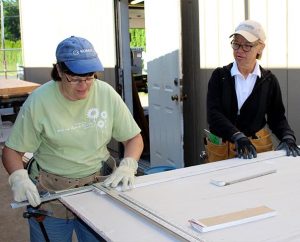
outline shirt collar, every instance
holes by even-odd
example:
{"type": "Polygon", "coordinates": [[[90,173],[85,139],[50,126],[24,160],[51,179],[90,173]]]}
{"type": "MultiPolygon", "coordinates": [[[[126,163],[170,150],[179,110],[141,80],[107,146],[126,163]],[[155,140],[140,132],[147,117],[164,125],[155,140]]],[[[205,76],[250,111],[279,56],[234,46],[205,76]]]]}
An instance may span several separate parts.
{"type": "MultiPolygon", "coordinates": [[[[234,60],[233,65],[231,69],[231,76],[239,75],[243,75],[239,72],[236,61],[235,62],[234,60]]],[[[261,70],[260,70],[258,62],[257,61],[254,69],[252,73],[250,74],[258,76],[260,79],[261,75],[261,70]]]]}

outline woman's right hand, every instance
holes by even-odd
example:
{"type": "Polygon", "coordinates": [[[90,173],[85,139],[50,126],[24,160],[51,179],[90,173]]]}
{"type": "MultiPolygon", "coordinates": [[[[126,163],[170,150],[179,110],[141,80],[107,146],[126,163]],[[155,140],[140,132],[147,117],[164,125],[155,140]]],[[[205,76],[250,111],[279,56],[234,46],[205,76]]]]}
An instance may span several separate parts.
{"type": "Polygon", "coordinates": [[[15,171],[10,175],[8,180],[10,185],[13,192],[14,198],[15,201],[19,202],[27,200],[33,207],[37,207],[41,202],[39,194],[37,188],[31,180],[28,175],[28,174],[27,170],[23,169],[19,169],[15,171]]]}
{"type": "Polygon", "coordinates": [[[255,158],[257,157],[257,153],[255,148],[253,144],[251,142],[242,132],[237,132],[239,133],[235,133],[232,137],[233,142],[234,141],[238,157],[239,158],[250,159],[255,158]]]}

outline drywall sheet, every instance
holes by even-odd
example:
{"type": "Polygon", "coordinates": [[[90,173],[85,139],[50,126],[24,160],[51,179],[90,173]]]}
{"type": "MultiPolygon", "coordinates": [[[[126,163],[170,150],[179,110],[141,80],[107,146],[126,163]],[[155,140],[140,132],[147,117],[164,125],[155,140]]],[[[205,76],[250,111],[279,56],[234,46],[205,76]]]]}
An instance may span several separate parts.
{"type": "MultiPolygon", "coordinates": [[[[293,242],[300,241],[300,224],[299,220],[300,204],[300,194],[299,190],[300,180],[300,158],[286,157],[283,151],[261,153],[257,159],[250,160],[234,159],[223,161],[144,176],[137,178],[137,187],[125,194],[156,211],[192,233],[196,233],[203,241],[212,242],[226,241],[235,242],[293,242]],[[188,219],[216,216],[258,206],[266,206],[277,211],[276,216],[261,220],[205,233],[200,233],[194,230],[189,223],[188,219]],[[277,172],[228,185],[219,187],[210,182],[212,178],[243,172],[248,169],[252,170],[259,169],[260,165],[264,170],[267,165],[277,172]]],[[[109,241],[131,242],[140,241],[183,241],[180,238],[166,231],[145,218],[115,201],[111,200],[107,195],[91,192],[63,198],[63,202],[73,210],[95,230],[109,241]]]]}

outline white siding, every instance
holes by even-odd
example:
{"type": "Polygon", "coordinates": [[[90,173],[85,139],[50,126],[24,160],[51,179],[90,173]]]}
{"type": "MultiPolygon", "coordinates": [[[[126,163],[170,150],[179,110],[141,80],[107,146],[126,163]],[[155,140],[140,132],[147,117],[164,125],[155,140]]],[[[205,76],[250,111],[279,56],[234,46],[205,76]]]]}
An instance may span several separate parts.
{"type": "MultiPolygon", "coordinates": [[[[267,36],[266,45],[261,62],[262,65],[268,68],[299,68],[300,64],[299,60],[300,49],[298,45],[299,39],[299,31],[298,24],[300,20],[299,10],[300,6],[300,1],[294,0],[249,0],[248,14],[249,18],[260,22],[264,28],[267,36]]],[[[200,62],[201,68],[213,68],[227,64],[233,60],[232,51],[229,44],[229,40],[228,36],[233,32],[238,23],[245,19],[245,10],[244,1],[236,0],[199,0],[200,42],[200,62]]]]}
{"type": "Polygon", "coordinates": [[[102,62],[105,67],[115,67],[115,61],[114,13],[113,0],[53,0],[49,1],[33,0],[19,0],[20,7],[21,29],[24,67],[50,67],[56,62],[55,55],[55,51],[56,47],[60,41],[72,35],[79,36],[86,38],[92,42],[102,62]]]}

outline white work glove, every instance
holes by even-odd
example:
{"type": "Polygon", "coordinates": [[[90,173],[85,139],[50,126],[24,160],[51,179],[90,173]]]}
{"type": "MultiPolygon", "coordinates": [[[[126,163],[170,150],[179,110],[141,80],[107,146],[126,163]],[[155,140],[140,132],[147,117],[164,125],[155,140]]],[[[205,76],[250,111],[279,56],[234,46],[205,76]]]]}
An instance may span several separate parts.
{"type": "Polygon", "coordinates": [[[127,158],[122,159],[119,166],[102,184],[106,187],[116,187],[122,180],[122,190],[124,191],[132,188],[133,187],[136,171],[137,173],[138,164],[136,160],[130,157],[125,157],[127,158]]]}
{"type": "Polygon", "coordinates": [[[41,202],[39,194],[37,188],[34,184],[30,179],[28,175],[27,170],[23,169],[20,169],[15,171],[10,175],[8,180],[10,185],[13,192],[14,198],[15,201],[20,202],[26,200],[34,207],[38,206],[41,202]]]}

